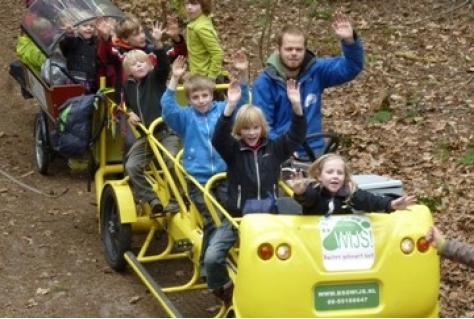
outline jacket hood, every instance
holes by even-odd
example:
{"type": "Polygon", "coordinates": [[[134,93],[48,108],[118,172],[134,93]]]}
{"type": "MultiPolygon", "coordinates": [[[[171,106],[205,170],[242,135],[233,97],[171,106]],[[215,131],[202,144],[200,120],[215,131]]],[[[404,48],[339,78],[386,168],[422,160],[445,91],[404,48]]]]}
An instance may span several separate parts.
{"type": "MultiPolygon", "coordinates": [[[[267,68],[266,66],[266,72],[272,77],[276,77],[284,79],[286,82],[286,74],[283,66],[280,60],[280,55],[278,51],[274,51],[266,61],[267,68]]],[[[302,74],[316,62],[316,56],[311,50],[306,50],[305,54],[300,70],[300,75],[302,74]]]]}

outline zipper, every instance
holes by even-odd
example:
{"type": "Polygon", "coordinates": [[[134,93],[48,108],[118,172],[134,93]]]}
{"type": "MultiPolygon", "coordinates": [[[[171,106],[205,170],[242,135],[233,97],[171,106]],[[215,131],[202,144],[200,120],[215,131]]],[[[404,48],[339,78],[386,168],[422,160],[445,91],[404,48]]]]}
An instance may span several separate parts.
{"type": "Polygon", "coordinates": [[[260,200],[261,198],[261,185],[259,169],[258,158],[258,153],[257,155],[258,149],[252,152],[254,153],[255,166],[257,178],[257,199],[260,200]]]}
{"type": "Polygon", "coordinates": [[[139,113],[140,118],[143,124],[144,126],[145,124],[145,122],[143,116],[139,99],[139,84],[137,80],[136,91],[136,98],[137,106],[139,113]]]}
{"type": "Polygon", "coordinates": [[[208,114],[205,115],[206,126],[208,135],[207,141],[209,145],[210,153],[211,165],[211,169],[212,175],[214,175],[215,169],[213,158],[213,147],[211,141],[211,137],[209,125],[208,118],[209,111],[208,114]]]}
{"type": "Polygon", "coordinates": [[[241,186],[239,183],[238,187],[238,191],[237,204],[237,209],[239,209],[240,211],[241,205],[241,186]]]}

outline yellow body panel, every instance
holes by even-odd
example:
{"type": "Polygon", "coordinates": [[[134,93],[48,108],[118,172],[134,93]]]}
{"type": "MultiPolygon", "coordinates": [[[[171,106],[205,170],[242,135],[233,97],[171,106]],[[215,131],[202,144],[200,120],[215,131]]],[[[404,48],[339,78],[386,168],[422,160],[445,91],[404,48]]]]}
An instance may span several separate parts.
{"type": "MultiPolygon", "coordinates": [[[[430,211],[424,206],[414,206],[409,210],[395,212],[391,214],[367,214],[373,237],[373,258],[362,257],[362,262],[369,262],[369,265],[362,265],[365,269],[353,270],[358,267],[357,262],[351,258],[363,256],[355,249],[354,254],[344,253],[334,257],[340,257],[340,262],[332,264],[343,268],[339,270],[331,270],[330,258],[323,260],[323,255],[321,219],[326,217],[312,216],[288,216],[261,214],[245,215],[240,226],[240,247],[234,297],[234,308],[237,317],[438,317],[439,259],[435,250],[430,248],[427,252],[422,253],[415,249],[411,254],[404,254],[399,247],[403,238],[411,238],[415,243],[433,223],[430,211]],[[275,256],[266,262],[257,256],[257,247],[264,242],[269,243],[276,247],[283,243],[289,244],[293,252],[288,260],[280,260],[275,256]]],[[[346,243],[353,240],[356,246],[361,244],[346,230],[346,243]]],[[[337,245],[342,243],[340,236],[337,245]]],[[[334,220],[341,217],[333,216],[334,220]]]]}

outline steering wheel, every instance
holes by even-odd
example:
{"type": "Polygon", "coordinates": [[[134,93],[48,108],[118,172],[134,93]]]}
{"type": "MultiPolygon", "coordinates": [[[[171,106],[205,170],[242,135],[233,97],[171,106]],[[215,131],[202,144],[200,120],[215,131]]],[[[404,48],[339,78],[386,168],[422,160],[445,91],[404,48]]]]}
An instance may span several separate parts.
{"type": "Polygon", "coordinates": [[[339,136],[333,133],[313,133],[306,136],[305,140],[302,145],[308,157],[311,162],[315,161],[319,154],[315,154],[309,145],[308,141],[315,139],[323,138],[328,141],[325,141],[325,146],[323,150],[322,154],[332,153],[336,151],[339,146],[340,142],[339,136]]]}

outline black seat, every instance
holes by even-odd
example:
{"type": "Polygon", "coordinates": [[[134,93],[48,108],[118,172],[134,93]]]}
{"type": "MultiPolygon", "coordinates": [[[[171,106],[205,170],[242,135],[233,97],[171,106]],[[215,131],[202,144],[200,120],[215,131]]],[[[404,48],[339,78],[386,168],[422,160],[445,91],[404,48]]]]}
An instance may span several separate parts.
{"type": "Polygon", "coordinates": [[[290,197],[279,197],[275,200],[277,200],[278,210],[279,214],[284,215],[302,215],[302,207],[297,201],[290,197]]]}

